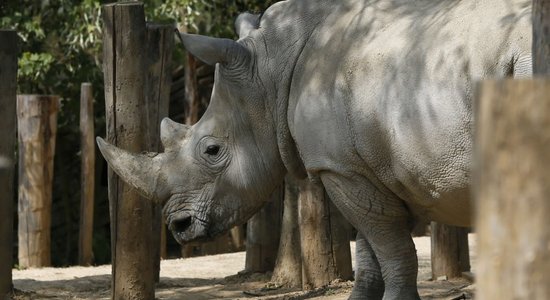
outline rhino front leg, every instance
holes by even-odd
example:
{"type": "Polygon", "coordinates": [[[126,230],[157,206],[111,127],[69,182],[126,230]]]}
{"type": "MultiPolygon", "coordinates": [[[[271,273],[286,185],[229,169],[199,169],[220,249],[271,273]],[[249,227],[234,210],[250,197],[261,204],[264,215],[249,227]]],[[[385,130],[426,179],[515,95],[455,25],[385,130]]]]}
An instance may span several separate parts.
{"type": "MultiPolygon", "coordinates": [[[[353,224],[366,240],[379,264],[384,284],[383,300],[415,300],[420,299],[417,290],[417,279],[418,265],[415,247],[410,232],[408,221],[410,215],[403,202],[397,197],[382,187],[377,187],[367,179],[357,174],[346,176],[325,171],[321,176],[322,181],[331,199],[349,221],[353,224]]],[[[381,299],[369,294],[370,290],[365,288],[364,283],[360,279],[359,286],[352,296],[358,299],[381,299]]],[[[361,268],[371,268],[365,266],[361,268]]]]}
{"type": "Polygon", "coordinates": [[[384,294],[384,283],[379,263],[372,248],[364,236],[359,232],[356,238],[356,246],[355,281],[352,293],[349,299],[352,300],[359,300],[366,299],[381,300],[384,294]]]}

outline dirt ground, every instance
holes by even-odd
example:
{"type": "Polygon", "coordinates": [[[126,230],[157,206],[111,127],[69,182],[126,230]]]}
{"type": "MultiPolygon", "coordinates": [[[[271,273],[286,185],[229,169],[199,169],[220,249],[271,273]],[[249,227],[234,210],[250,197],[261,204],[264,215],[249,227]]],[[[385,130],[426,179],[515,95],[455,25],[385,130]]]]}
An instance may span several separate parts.
{"type": "MultiPolygon", "coordinates": [[[[164,260],[161,264],[161,279],[156,289],[156,299],[316,299],[335,300],[348,299],[353,282],[336,282],[325,288],[307,292],[277,288],[269,284],[269,275],[255,274],[245,276],[236,274],[244,268],[245,252],[182,259],[164,260]]],[[[94,267],[50,268],[18,270],[13,271],[14,285],[17,291],[15,299],[110,299],[110,265],[94,267]]],[[[414,238],[419,259],[419,290],[422,299],[440,299],[453,300],[473,298],[474,285],[464,279],[448,281],[446,280],[430,281],[430,242],[429,237],[414,238]]],[[[470,252],[473,268],[475,265],[475,236],[470,235],[470,252]]],[[[355,246],[352,241],[352,254],[355,246]]]]}

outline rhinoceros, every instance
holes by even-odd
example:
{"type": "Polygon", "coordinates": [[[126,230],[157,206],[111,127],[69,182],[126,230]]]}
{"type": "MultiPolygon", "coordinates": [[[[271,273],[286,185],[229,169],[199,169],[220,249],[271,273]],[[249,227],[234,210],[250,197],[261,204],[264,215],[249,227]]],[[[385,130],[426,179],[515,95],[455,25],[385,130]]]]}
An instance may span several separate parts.
{"type": "Polygon", "coordinates": [[[471,222],[470,188],[472,159],[474,94],[476,81],[488,77],[527,76],[531,74],[531,41],[530,0],[372,0],[289,0],[274,4],[261,15],[243,14],[235,21],[239,36],[238,41],[181,33],[185,48],[205,63],[216,64],[215,81],[210,105],[197,125],[187,126],[165,119],[161,122],[161,139],[166,152],[155,154],[134,154],[108,144],[99,138],[99,147],[111,168],[127,182],[147,197],[164,204],[163,212],[170,229],[179,243],[217,235],[245,221],[261,208],[286,174],[321,182],[336,206],[358,231],[356,281],[351,297],[358,299],[419,299],[417,288],[417,258],[409,226],[414,219],[430,220],[458,226],[469,226],[471,222]]]}

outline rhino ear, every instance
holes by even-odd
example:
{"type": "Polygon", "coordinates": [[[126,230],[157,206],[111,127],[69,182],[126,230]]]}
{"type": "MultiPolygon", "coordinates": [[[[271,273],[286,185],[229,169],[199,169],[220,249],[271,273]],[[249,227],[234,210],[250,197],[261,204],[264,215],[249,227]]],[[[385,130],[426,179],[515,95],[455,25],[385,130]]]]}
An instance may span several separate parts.
{"type": "Polygon", "coordinates": [[[220,38],[216,38],[193,34],[182,33],[175,30],[187,51],[209,65],[214,65],[217,63],[221,63],[229,65],[237,65],[244,61],[246,61],[250,54],[248,49],[236,42],[230,39],[220,38]]]}
{"type": "Polygon", "coordinates": [[[237,18],[235,22],[235,29],[240,39],[241,38],[248,36],[252,30],[259,28],[260,20],[260,14],[242,13],[237,17],[237,18]]]}

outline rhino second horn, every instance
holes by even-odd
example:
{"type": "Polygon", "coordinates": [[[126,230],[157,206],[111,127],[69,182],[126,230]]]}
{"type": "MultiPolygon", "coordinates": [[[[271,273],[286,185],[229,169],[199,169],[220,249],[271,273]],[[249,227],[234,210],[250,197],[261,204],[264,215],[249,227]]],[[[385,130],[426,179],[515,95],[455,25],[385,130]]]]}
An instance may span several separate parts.
{"type": "Polygon", "coordinates": [[[107,143],[101,137],[97,137],[97,144],[102,154],[113,171],[117,174],[127,183],[137,190],[140,194],[148,199],[159,202],[168,196],[168,190],[165,186],[166,184],[161,172],[161,166],[162,154],[134,154],[107,143]]]}
{"type": "Polygon", "coordinates": [[[188,125],[182,124],[175,122],[168,118],[164,118],[161,123],[160,134],[161,142],[165,149],[169,149],[174,147],[180,142],[184,140],[190,128],[188,125]]]}

